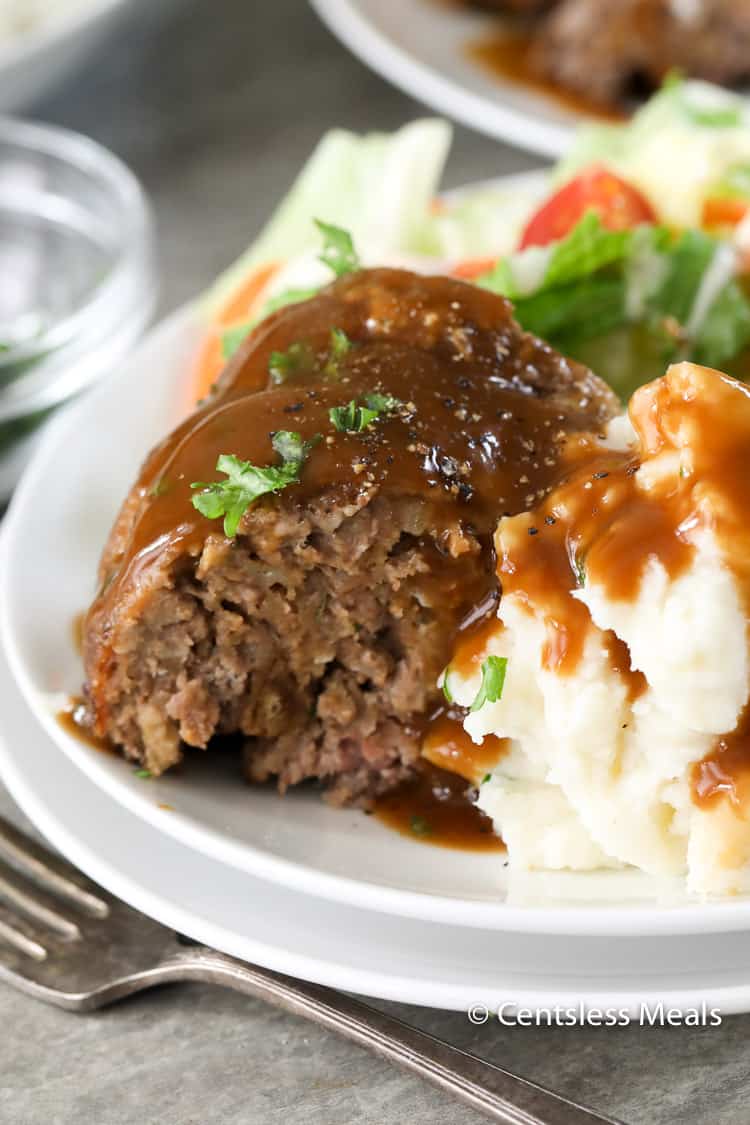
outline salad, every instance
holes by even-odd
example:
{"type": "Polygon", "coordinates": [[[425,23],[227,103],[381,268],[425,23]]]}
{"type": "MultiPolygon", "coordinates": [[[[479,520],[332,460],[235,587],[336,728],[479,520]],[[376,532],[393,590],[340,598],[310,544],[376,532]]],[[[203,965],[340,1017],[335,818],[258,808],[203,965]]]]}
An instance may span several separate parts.
{"type": "Polygon", "coordinates": [[[198,399],[205,395],[230,357],[257,323],[276,308],[309,297],[331,277],[319,256],[320,232],[313,219],[348,233],[363,265],[390,265],[458,276],[511,299],[521,326],[594,369],[625,399],[675,361],[690,360],[744,377],[750,370],[750,113],[744,99],[716,87],[672,77],[628,124],[584,127],[569,155],[548,175],[502,180],[440,198],[437,192],[450,144],[450,126],[439,120],[416,121],[391,135],[356,136],[337,130],[325,136],[259,239],[213,288],[204,302],[207,331],[194,390],[198,399]]]}

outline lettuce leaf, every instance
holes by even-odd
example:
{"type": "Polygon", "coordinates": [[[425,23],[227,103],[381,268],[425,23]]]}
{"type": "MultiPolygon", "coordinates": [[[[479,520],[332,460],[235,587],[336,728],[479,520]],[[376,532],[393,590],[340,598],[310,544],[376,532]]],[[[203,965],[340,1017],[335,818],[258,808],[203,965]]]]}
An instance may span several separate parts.
{"type": "Polygon", "coordinates": [[[543,290],[531,297],[516,302],[516,316],[524,329],[574,353],[578,345],[584,340],[608,333],[626,321],[626,286],[623,278],[599,277],[586,279],[558,287],[543,290]]]}
{"type": "Polygon", "coordinates": [[[526,330],[545,339],[564,352],[592,366],[625,398],[641,383],[662,373],[667,362],[688,357],[710,366],[723,366],[750,343],[750,302],[740,286],[722,264],[717,272],[721,243],[701,230],[688,230],[676,236],[663,227],[644,225],[628,231],[608,231],[593,211],[584,216],[566,238],[541,251],[536,247],[503,259],[478,282],[514,301],[517,319],[526,330]]]}
{"type": "Polygon", "coordinates": [[[623,261],[628,255],[631,247],[634,230],[613,231],[605,228],[596,212],[592,210],[586,213],[567,236],[555,245],[550,257],[544,279],[544,287],[551,287],[591,275],[607,265],[623,261]]]}
{"type": "Polygon", "coordinates": [[[680,324],[686,324],[690,316],[702,279],[712,260],[716,250],[716,240],[704,232],[697,230],[688,230],[679,236],[667,256],[668,271],[663,283],[651,299],[651,309],[655,314],[674,317],[680,324]]]}
{"type": "Polygon", "coordinates": [[[708,310],[694,342],[693,355],[695,361],[709,367],[722,368],[750,344],[750,304],[741,287],[736,281],[731,281],[720,293],[708,310]]]}
{"type": "MultiPolygon", "coordinates": [[[[429,254],[436,250],[436,238],[430,208],[438,187],[453,134],[450,125],[439,119],[422,119],[412,123],[391,134],[374,133],[361,136],[342,130],[332,130],[322,138],[284,199],[252,245],[213,285],[203,302],[206,315],[211,318],[260,265],[315,255],[320,243],[320,234],[313,222],[316,218],[350,231],[356,246],[365,249],[375,245],[383,256],[396,253],[429,254]]],[[[322,266],[318,285],[330,276],[322,266]]],[[[292,288],[308,288],[306,283],[292,288]]]]}

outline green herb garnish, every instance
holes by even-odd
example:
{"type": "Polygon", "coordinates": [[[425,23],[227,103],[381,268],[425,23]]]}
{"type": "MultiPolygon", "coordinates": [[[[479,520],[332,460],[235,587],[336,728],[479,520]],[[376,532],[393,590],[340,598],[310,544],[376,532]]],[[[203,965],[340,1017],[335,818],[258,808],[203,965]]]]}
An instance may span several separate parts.
{"type": "Polygon", "coordinates": [[[279,385],[286,381],[290,376],[304,367],[312,365],[312,356],[310,348],[305,344],[297,342],[291,345],[286,352],[272,351],[269,357],[268,366],[269,373],[274,384],[279,385]]]}
{"type": "Polygon", "coordinates": [[[194,482],[190,488],[201,490],[191,498],[194,507],[208,519],[224,518],[224,534],[231,539],[236,535],[240,520],[249,506],[262,495],[278,491],[299,480],[300,469],[315,441],[303,441],[300,434],[292,431],[279,431],[273,436],[272,445],[283,461],[279,466],[258,467],[231,454],[221,454],[217,460],[216,471],[224,474],[228,480],[216,482],[194,482]]]}
{"type": "Polygon", "coordinates": [[[353,346],[351,341],[342,329],[335,327],[331,329],[329,345],[328,357],[323,370],[323,374],[328,377],[333,378],[337,376],[340,362],[353,346]]]}
{"type": "Polygon", "coordinates": [[[395,395],[376,393],[365,394],[364,399],[366,405],[369,409],[374,410],[379,414],[391,413],[397,410],[402,406],[402,402],[395,395]]]}
{"type": "Polygon", "coordinates": [[[482,682],[476,697],[470,708],[471,713],[477,711],[487,702],[497,702],[502,698],[507,666],[507,658],[492,655],[486,658],[482,664],[482,682]]]}
{"type": "Polygon", "coordinates": [[[443,678],[442,690],[446,701],[450,704],[454,703],[454,699],[448,685],[448,679],[450,670],[449,666],[445,671],[443,678]]]}
{"type": "Polygon", "coordinates": [[[153,776],[152,772],[146,768],[142,768],[134,771],[135,777],[142,779],[151,779],[153,776]]]}
{"type": "Polygon", "coordinates": [[[329,417],[335,429],[341,432],[359,433],[365,430],[370,423],[378,417],[378,411],[358,404],[352,399],[347,405],[339,407],[333,407],[329,409],[329,417]]]}
{"type": "Polygon", "coordinates": [[[481,784],[484,784],[490,781],[492,776],[491,773],[487,773],[482,779],[481,784]]]}
{"type": "Polygon", "coordinates": [[[273,435],[272,446],[285,463],[302,464],[313,447],[320,439],[318,434],[309,441],[304,441],[299,433],[295,431],[280,430],[273,435]]]}
{"type": "Polygon", "coordinates": [[[319,260],[329,267],[337,278],[360,268],[360,262],[354,247],[351,235],[348,231],[331,224],[316,219],[315,223],[323,236],[324,241],[322,253],[319,260]]]}
{"type": "Polygon", "coordinates": [[[415,815],[410,818],[410,829],[416,835],[421,836],[425,836],[430,834],[432,830],[428,821],[423,817],[415,815]]]}
{"type": "Polygon", "coordinates": [[[344,406],[330,408],[329,415],[331,421],[337,431],[354,433],[361,432],[375,420],[382,415],[392,412],[402,405],[398,399],[391,395],[376,393],[371,393],[364,396],[364,405],[359,405],[354,399],[344,406]]]}
{"type": "Polygon", "coordinates": [[[331,359],[336,361],[342,358],[352,347],[352,343],[346,334],[342,329],[335,327],[331,329],[329,354],[331,359]]]}

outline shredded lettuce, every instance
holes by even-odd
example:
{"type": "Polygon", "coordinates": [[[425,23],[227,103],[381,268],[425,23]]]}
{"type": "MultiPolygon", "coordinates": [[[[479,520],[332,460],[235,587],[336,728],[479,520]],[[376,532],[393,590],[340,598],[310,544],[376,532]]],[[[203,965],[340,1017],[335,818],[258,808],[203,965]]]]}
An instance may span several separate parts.
{"type": "Polygon", "coordinates": [[[561,182],[567,181],[581,169],[594,163],[603,163],[637,187],[649,198],[664,221],[673,227],[684,229],[699,226],[703,202],[715,182],[720,180],[733,166],[750,164],[750,109],[745,99],[722,88],[701,81],[672,79],[624,125],[596,125],[579,130],[569,154],[557,168],[556,177],[561,182]]]}
{"type": "Polygon", "coordinates": [[[711,187],[710,194],[713,198],[750,199],[750,162],[742,162],[729,167],[715,184],[711,187]]]}
{"type": "Polygon", "coordinates": [[[347,230],[367,261],[373,252],[383,260],[394,254],[431,255],[440,249],[431,209],[450,145],[452,130],[446,122],[435,119],[418,120],[391,134],[372,134],[361,136],[335,129],[323,137],[285,198],[252,246],[213,286],[203,302],[207,317],[214,316],[227,300],[258,267],[267,263],[300,261],[299,280],[286,274],[284,288],[298,291],[316,288],[331,278],[328,270],[315,260],[321,237],[314,223],[315,218],[347,230]]]}
{"type": "Polygon", "coordinates": [[[624,323],[626,318],[626,289],[624,279],[602,277],[586,279],[555,288],[547,289],[516,303],[516,314],[521,325],[527,330],[574,354],[580,342],[609,332],[624,323]]]}
{"type": "Polygon", "coordinates": [[[628,255],[633,234],[632,230],[613,231],[606,229],[595,211],[588,211],[568,235],[554,246],[545,275],[545,287],[551,287],[591,275],[609,264],[623,261],[628,255]]]}
{"type": "Polygon", "coordinates": [[[716,249],[716,240],[700,230],[688,230],[679,236],[667,258],[668,271],[663,283],[653,298],[651,304],[654,311],[664,316],[671,316],[682,325],[687,323],[704,274],[710,264],[716,249]]]}
{"type": "Polygon", "coordinates": [[[625,398],[642,382],[663,373],[664,364],[679,358],[691,358],[711,366],[723,366],[750,342],[750,302],[734,277],[734,260],[730,248],[702,230],[688,230],[677,236],[663,227],[645,225],[626,231],[606,231],[596,213],[588,212],[564,239],[536,254],[536,284],[531,288],[521,280],[530,276],[528,250],[502,260],[478,282],[514,301],[518,320],[526,330],[542,337],[564,352],[592,366],[625,398]]]}
{"type": "Polygon", "coordinates": [[[750,344],[750,304],[738,283],[734,280],[727,284],[710,307],[704,319],[695,341],[694,350],[694,360],[708,367],[722,368],[750,344]]]}

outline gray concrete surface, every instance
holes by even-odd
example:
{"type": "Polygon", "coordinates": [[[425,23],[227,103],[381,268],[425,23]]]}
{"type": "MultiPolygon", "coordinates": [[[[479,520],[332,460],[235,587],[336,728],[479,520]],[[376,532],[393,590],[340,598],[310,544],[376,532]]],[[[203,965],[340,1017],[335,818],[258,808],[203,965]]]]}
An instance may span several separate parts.
{"type": "MultiPolygon", "coordinates": [[[[87,132],[111,147],[134,167],[154,199],[159,222],[164,311],[198,290],[243,247],[327,126],[393,128],[422,109],[372,75],[338,45],[301,0],[143,0],[140,12],[123,22],[117,36],[83,74],[30,111],[33,115],[87,132]]],[[[0,1123],[7,1125],[279,1125],[302,1121],[309,1125],[479,1125],[478,1115],[349,1045],[306,1024],[217,989],[185,986],[167,989],[95,1015],[79,1017],[48,1009],[6,989],[0,990],[0,1123]]],[[[383,1005],[442,1037],[636,1125],[736,1125],[750,1120],[745,1094],[747,1017],[728,1019],[719,1029],[584,1029],[516,1030],[472,1027],[461,1014],[383,1005]]],[[[535,160],[459,129],[447,179],[450,184],[532,166],[535,160]]],[[[0,812],[14,815],[9,797],[0,792],[0,812]]]]}

